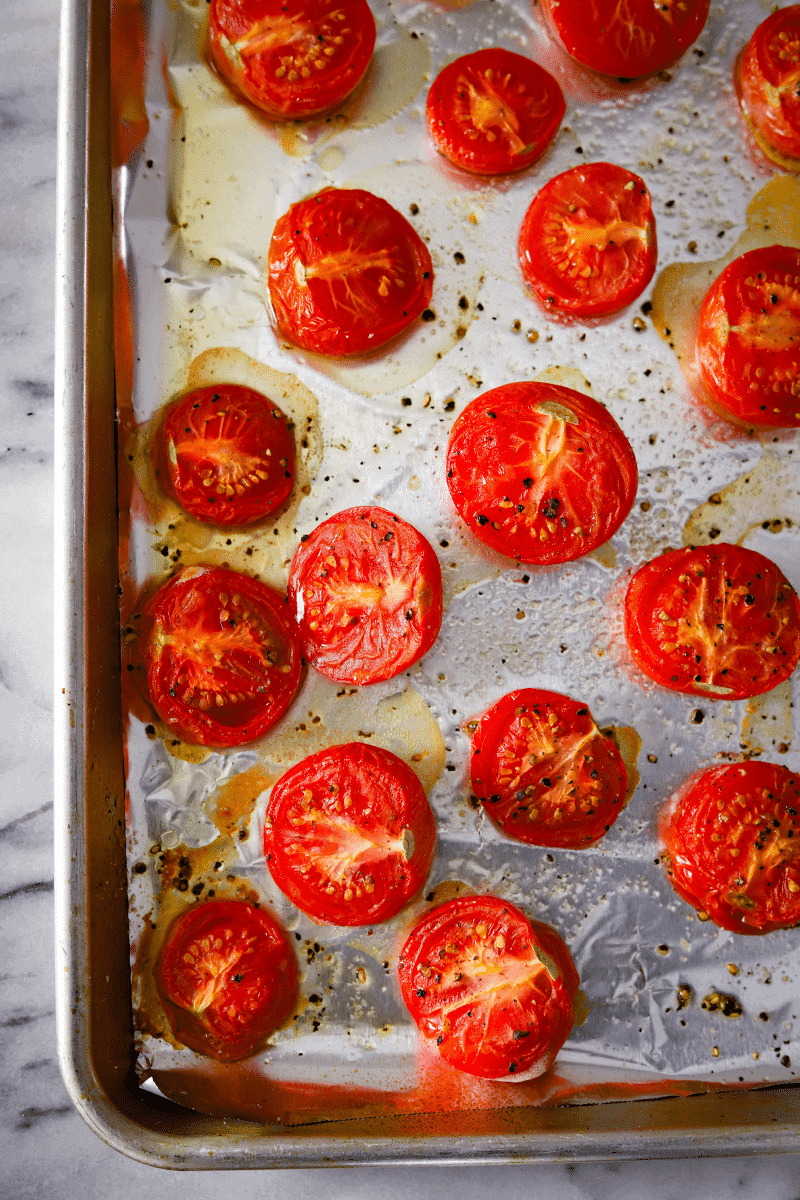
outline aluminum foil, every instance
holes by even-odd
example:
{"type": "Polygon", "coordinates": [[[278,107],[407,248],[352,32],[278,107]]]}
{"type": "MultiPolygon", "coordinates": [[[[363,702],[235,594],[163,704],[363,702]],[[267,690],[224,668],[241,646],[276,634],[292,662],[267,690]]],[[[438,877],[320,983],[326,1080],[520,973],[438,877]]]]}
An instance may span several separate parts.
{"type": "Polygon", "coordinates": [[[527,0],[479,0],[467,6],[371,0],[379,32],[375,59],[364,88],[333,117],[277,126],[236,100],[204,62],[205,3],[157,1],[147,15],[146,140],[114,180],[119,250],[132,317],[133,376],[118,398],[123,435],[121,575],[128,616],[141,588],[185,562],[226,562],[282,588],[298,537],[329,515],[355,503],[379,503],[411,522],[433,543],[443,567],[446,609],[440,637],[426,658],[403,677],[356,693],[310,675],[288,716],[261,743],[195,760],[155,726],[143,702],[132,702],[127,737],[132,956],[142,1078],[195,1107],[286,1121],[351,1112],[582,1101],[792,1080],[800,1066],[795,1028],[800,949],[798,930],[746,938],[705,923],[673,892],[657,859],[656,815],[665,798],[694,770],[748,753],[800,769],[791,719],[798,706],[798,677],[757,701],[734,703],[673,695],[648,683],[626,662],[619,604],[630,570],[670,546],[722,537],[765,552],[800,588],[800,509],[793,432],[742,437],[697,407],[678,358],[653,322],[692,325],[684,294],[757,240],[799,243],[797,191],[761,156],[741,120],[732,87],[734,57],[772,5],[754,0],[717,2],[697,43],[673,69],[641,85],[613,86],[571,66],[527,0]],[[521,568],[480,548],[456,516],[444,483],[444,455],[451,421],[476,394],[507,381],[542,377],[585,389],[608,407],[633,445],[641,477],[635,508],[609,546],[577,562],[551,569],[521,568]],[[499,894],[558,929],[576,960],[586,1004],[550,1078],[538,1084],[482,1084],[441,1065],[421,1043],[401,1001],[394,972],[399,946],[415,915],[458,887],[499,894]],[[289,765],[321,745],[362,735],[394,750],[420,771],[438,822],[438,853],[423,898],[393,921],[366,931],[316,926],[276,891],[262,858],[261,827],[269,786],[289,765]],[[254,802],[227,843],[226,871],[269,904],[296,938],[302,978],[299,1010],[246,1067],[212,1065],[155,1033],[148,1011],[145,944],[170,885],[169,863],[198,860],[221,837],[217,803],[238,775],[253,780],[254,802]],[[366,187],[405,213],[428,243],[435,269],[432,321],[372,359],[329,361],[281,346],[269,323],[263,275],[272,225],[290,204],[326,185],[366,187]],[[505,838],[470,804],[466,724],[511,690],[527,685],[562,691],[587,703],[599,725],[636,730],[640,785],[601,844],[578,852],[534,849],[505,838]],[[168,399],[192,383],[226,378],[258,385],[307,421],[300,462],[306,483],[275,528],[218,533],[181,519],[148,482],[148,425],[168,399]],[[546,179],[578,163],[609,160],[642,174],[653,196],[659,249],[657,278],[637,304],[605,323],[564,325],[549,322],[525,292],[516,262],[516,235],[529,202],[546,179]],[[521,175],[485,181],[459,171],[435,153],[427,137],[423,106],[433,76],[455,55],[498,44],[535,58],[558,77],[568,102],[564,123],[550,151],[521,175]]]}

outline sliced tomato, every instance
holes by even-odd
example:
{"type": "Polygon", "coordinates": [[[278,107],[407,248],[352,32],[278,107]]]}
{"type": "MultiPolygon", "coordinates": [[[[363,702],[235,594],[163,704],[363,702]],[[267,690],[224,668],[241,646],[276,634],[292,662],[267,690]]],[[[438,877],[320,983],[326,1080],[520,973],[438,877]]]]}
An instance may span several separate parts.
{"type": "Polygon", "coordinates": [[[374,350],[401,334],[428,306],[432,297],[433,269],[427,246],[406,219],[383,199],[364,190],[328,188],[292,206],[276,223],[268,254],[268,281],[269,295],[279,334],[293,344],[327,355],[346,356],[374,350]]]}
{"type": "Polygon", "coordinates": [[[550,1068],[572,1027],[579,980],[566,946],[555,932],[542,924],[530,922],[517,908],[495,896],[468,895],[435,908],[416,925],[401,951],[398,974],[404,1002],[424,1037],[435,1043],[441,1056],[454,1068],[479,1077],[513,1082],[538,1076],[550,1068]]]}
{"type": "Polygon", "coordinates": [[[800,777],[784,767],[765,762],[750,761],[713,768],[689,780],[666,807],[660,821],[661,857],[673,887],[686,901],[723,928],[745,934],[764,933],[800,925],[800,777]]]}
{"type": "Polygon", "coordinates": [[[770,148],[789,158],[800,158],[800,5],[795,4],[775,11],[759,25],[743,50],[737,72],[737,88],[742,108],[757,137],[770,148]]]}
{"type": "Polygon", "coordinates": [[[647,676],[668,689],[689,694],[736,700],[765,693],[790,676],[800,658],[800,601],[794,589],[776,565],[758,552],[725,543],[670,550],[642,566],[631,579],[625,599],[625,636],[634,661],[647,676]]]}
{"type": "Polygon", "coordinates": [[[275,403],[254,390],[233,383],[194,389],[171,404],[166,411],[156,443],[156,461],[163,485],[186,511],[202,522],[224,525],[246,525],[263,518],[281,506],[291,493],[294,477],[295,446],[291,423],[275,403]]]}
{"type": "Polygon", "coordinates": [[[389,511],[374,506],[346,510],[328,519],[303,540],[294,555],[289,576],[289,601],[300,631],[305,657],[316,670],[337,681],[362,685],[384,681],[406,670],[429,650],[438,636],[443,611],[441,569],[433,548],[416,529],[389,511]]]}
{"type": "Polygon", "coordinates": [[[641,177],[619,166],[602,162],[576,167],[549,180],[535,196],[523,220],[518,243],[518,255],[523,278],[546,313],[579,318],[597,317],[621,310],[638,297],[653,277],[657,255],[656,232],[649,191],[641,177]]]}
{"type": "Polygon", "coordinates": [[[539,158],[555,137],[565,112],[565,102],[559,85],[551,75],[532,60],[502,48],[495,47],[462,56],[444,68],[436,78],[427,98],[427,118],[430,134],[438,150],[457,166],[477,174],[501,174],[521,170],[539,158]]]}
{"type": "Polygon", "coordinates": [[[368,69],[374,48],[376,32],[374,19],[366,0],[226,0],[211,0],[209,15],[209,46],[211,61],[222,78],[238,94],[269,115],[279,119],[300,119],[324,112],[340,104],[356,87],[368,69]]]}
{"type": "Polygon", "coordinates": [[[655,73],[681,56],[703,31],[711,0],[618,0],[542,0],[543,9],[553,29],[572,58],[595,71],[627,81],[655,73]]]}
{"type": "Polygon", "coordinates": [[[224,568],[200,567],[186,568],[158,589],[144,608],[140,645],[152,704],[163,721],[179,737],[191,743],[220,747],[238,745],[257,739],[272,727],[290,706],[300,681],[301,659],[297,633],[282,597],[260,581],[224,568]]]}
{"type": "Polygon", "coordinates": [[[727,414],[749,423],[780,427],[800,426],[800,249],[777,245],[747,252],[728,265],[708,290],[699,311],[696,356],[702,378],[714,399],[727,414]]]}
{"type": "Polygon", "coordinates": [[[603,544],[614,534],[630,512],[636,492],[638,478],[635,457],[625,435],[606,409],[589,397],[570,389],[545,383],[523,382],[504,385],[475,398],[460,414],[452,427],[447,454],[447,483],[456,509],[477,538],[502,554],[526,563],[555,564],[578,558],[603,544]]]}
{"type": "Polygon", "coordinates": [[[266,911],[244,902],[216,900],[194,905],[177,918],[169,928],[156,966],[156,982],[164,1009],[177,1040],[197,1052],[221,1061],[233,1061],[251,1055],[291,1012],[297,999],[298,977],[295,959],[281,925],[266,911]]]}
{"type": "Polygon", "coordinates": [[[594,844],[606,833],[622,810],[628,777],[620,753],[611,738],[600,733],[586,705],[560,694],[526,687],[504,696],[481,718],[472,740],[471,761],[472,789],[495,826],[512,838],[533,845],[577,849],[594,844]]]}
{"type": "Polygon", "coordinates": [[[318,922],[346,926],[359,926],[382,922],[395,915],[422,886],[430,870],[435,846],[435,822],[422,785],[411,768],[389,751],[361,742],[332,747],[311,755],[289,770],[272,789],[266,812],[264,836],[265,859],[276,885],[302,910],[318,922]]]}

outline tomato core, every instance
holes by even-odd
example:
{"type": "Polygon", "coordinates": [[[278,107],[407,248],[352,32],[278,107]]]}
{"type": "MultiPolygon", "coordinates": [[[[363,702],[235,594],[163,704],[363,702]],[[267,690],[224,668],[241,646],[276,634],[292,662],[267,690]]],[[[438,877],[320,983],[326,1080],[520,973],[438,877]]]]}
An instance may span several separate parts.
{"type": "Polygon", "coordinates": [[[522,170],[541,156],[556,135],[565,111],[565,102],[559,86],[553,77],[531,60],[497,46],[464,56],[443,68],[427,95],[427,119],[431,138],[439,151],[458,167],[477,174],[499,174],[522,170]]]}
{"type": "Polygon", "coordinates": [[[301,761],[276,783],[268,803],[263,836],[266,861],[274,880],[284,893],[315,920],[347,927],[381,922],[396,914],[425,881],[432,862],[436,825],[421,784],[411,768],[388,750],[362,743],[349,743],[318,752],[301,761]]]}
{"type": "Polygon", "coordinates": [[[595,71],[627,81],[656,73],[682,55],[701,33],[708,15],[711,0],[658,0],[594,0],[588,5],[585,0],[542,0],[544,12],[552,28],[572,58],[595,71]]]}
{"type": "Polygon", "coordinates": [[[232,1061],[250,1056],[291,1012],[297,996],[297,967],[282,926],[269,913],[244,902],[216,900],[192,906],[171,924],[157,963],[156,982],[168,1020],[178,1040],[197,1052],[221,1061],[232,1061]]]}
{"type": "Polygon", "coordinates": [[[625,598],[625,630],[628,647],[637,666],[650,678],[670,690],[717,699],[742,699],[765,693],[790,676],[800,658],[800,601],[794,589],[773,562],[756,552],[724,543],[671,550],[641,567],[632,578],[625,598]]]}
{"type": "Polygon", "coordinates": [[[427,247],[410,223],[383,199],[363,190],[328,188],[292,206],[276,223],[268,255],[268,291],[278,333],[295,345],[314,352],[338,356],[361,354],[381,347],[411,325],[430,304],[433,284],[433,268],[427,247]]]}
{"type": "Polygon", "coordinates": [[[751,761],[713,768],[690,780],[667,806],[661,818],[662,859],[671,882],[682,898],[723,928],[744,934],[764,933],[800,925],[800,777],[783,766],[751,761]]]}
{"type": "Polygon", "coordinates": [[[572,1028],[578,977],[566,946],[550,928],[530,921],[514,906],[494,896],[465,896],[437,907],[418,922],[400,953],[399,974],[403,998],[422,1035],[433,1042],[442,1058],[457,1069],[483,1078],[510,1081],[535,1077],[549,1069],[572,1028]]]}
{"type": "Polygon", "coordinates": [[[473,790],[491,821],[507,836],[532,845],[572,848],[588,847],[604,836],[623,808],[628,776],[616,745],[596,727],[587,706],[564,695],[537,689],[519,689],[502,698],[480,720],[472,741],[471,772],[473,790]]]}
{"type": "Polygon", "coordinates": [[[800,5],[790,5],[773,13],[759,25],[743,50],[736,74],[737,91],[743,111],[759,142],[768,155],[777,154],[791,160],[800,160],[800,5]]]}
{"type": "Polygon", "coordinates": [[[209,15],[209,48],[211,60],[219,75],[239,95],[270,116],[282,120],[307,118],[327,111],[341,103],[356,88],[368,69],[375,43],[375,21],[365,0],[284,0],[211,0],[209,15]]]}
{"type": "Polygon", "coordinates": [[[301,661],[296,631],[279,594],[259,581],[223,568],[187,568],[161,587],[145,605],[140,652],[146,669],[149,693],[155,710],[173,732],[190,743],[220,747],[248,743],[265,733],[288,710],[299,682],[301,661]]]}
{"type": "Polygon", "coordinates": [[[655,225],[649,193],[641,177],[610,163],[594,163],[572,169],[549,180],[534,198],[526,214],[519,234],[518,255],[523,276],[534,297],[548,313],[565,317],[590,318],[608,315],[625,307],[639,296],[654,274],[657,252],[655,225]]]}
{"type": "Polygon", "coordinates": [[[441,568],[433,548],[418,531],[391,512],[374,506],[343,511],[321,524],[299,545],[290,568],[289,599],[301,633],[305,657],[316,670],[339,682],[350,682],[364,685],[388,679],[404,671],[428,651],[436,639],[442,620],[441,568]]]}
{"type": "Polygon", "coordinates": [[[626,437],[607,410],[586,395],[556,385],[526,382],[505,385],[479,396],[462,411],[451,429],[446,462],[447,485],[457,510],[477,538],[504,555],[526,563],[551,564],[574,560],[603,544],[615,533],[632,508],[638,480],[635,458],[626,437]]]}
{"type": "Polygon", "coordinates": [[[701,376],[714,401],[728,415],[737,420],[764,426],[789,427],[800,425],[800,249],[777,245],[747,252],[729,264],[708,290],[699,311],[696,354],[701,376]]]}
{"type": "Polygon", "coordinates": [[[291,425],[279,407],[262,394],[240,385],[226,384],[195,389],[168,406],[156,442],[156,461],[163,485],[186,511],[202,522],[223,525],[244,525],[262,519],[280,507],[291,494],[294,478],[295,446],[291,425]]]}

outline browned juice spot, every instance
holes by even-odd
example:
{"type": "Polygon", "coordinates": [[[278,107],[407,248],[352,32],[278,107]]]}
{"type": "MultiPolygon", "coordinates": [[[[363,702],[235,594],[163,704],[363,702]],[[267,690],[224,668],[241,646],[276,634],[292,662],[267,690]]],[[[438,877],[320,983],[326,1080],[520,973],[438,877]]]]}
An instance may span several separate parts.
{"type": "Polygon", "coordinates": [[[616,746],[622,758],[626,770],[627,780],[626,792],[623,807],[628,804],[640,781],[640,775],[637,762],[642,746],[642,739],[633,727],[625,726],[613,726],[600,730],[603,734],[609,736],[616,746]]]}
{"type": "Polygon", "coordinates": [[[247,828],[259,795],[275,782],[275,776],[268,773],[260,763],[226,781],[222,786],[206,803],[206,811],[222,835],[232,836],[239,831],[247,828]]]}

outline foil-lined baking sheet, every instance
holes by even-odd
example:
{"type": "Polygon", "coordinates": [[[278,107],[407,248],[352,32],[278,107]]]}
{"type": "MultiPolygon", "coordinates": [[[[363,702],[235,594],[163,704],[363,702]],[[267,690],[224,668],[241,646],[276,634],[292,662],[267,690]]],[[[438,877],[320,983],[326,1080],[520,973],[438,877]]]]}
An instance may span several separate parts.
{"type": "Polygon", "coordinates": [[[617,85],[577,68],[549,38],[538,9],[526,0],[479,0],[467,5],[371,0],[378,28],[376,56],[363,86],[336,114],[304,123],[273,124],[233,97],[204,61],[204,3],[155,0],[146,15],[145,141],[115,173],[123,639],[134,637],[137,602],[144,588],[186,563],[225,563],[283,589],[298,538],[334,512],[357,503],[378,503],[411,522],[431,541],[442,563],[446,609],[440,637],[425,659],[400,678],[366,689],[339,687],[309,671],[291,711],[276,728],[254,745],[217,753],[184,746],[159,725],[130,672],[126,681],[128,826],[134,1004],[141,1079],[177,1100],[205,1111],[292,1123],[334,1116],[598,1100],[790,1081],[800,1068],[796,1035],[800,932],[746,938],[704,923],[672,890],[657,859],[656,813],[667,796],[694,770],[746,754],[800,768],[792,720],[799,699],[797,677],[755,702],[700,701],[653,687],[626,660],[619,605],[630,570],[670,546],[716,539],[741,542],[770,556],[800,588],[800,489],[795,432],[744,437],[697,406],[692,397],[690,350],[695,299],[730,258],[755,244],[800,243],[800,191],[764,159],[740,118],[731,81],[736,54],[772,5],[750,0],[715,3],[701,37],[676,66],[643,84],[617,85]],[[540,377],[589,391],[612,411],[634,447],[641,481],[633,512],[609,545],[582,560],[556,568],[520,568],[478,546],[456,516],[444,482],[444,455],[451,421],[476,394],[505,382],[540,377]],[[456,1073],[423,1045],[401,1001],[395,970],[399,946],[421,910],[464,889],[499,894],[558,929],[574,956],[584,995],[578,1022],[549,1076],[526,1084],[489,1083],[456,1073]],[[260,845],[268,789],[288,766],[324,745],[361,738],[405,757],[426,785],[437,820],[439,852],[419,900],[389,923],[357,930],[314,925],[273,887],[260,845]],[[371,358],[330,361],[281,345],[269,323],[263,275],[272,225],[290,204],[326,185],[366,187],[399,208],[426,240],[434,262],[433,320],[371,358]],[[559,690],[587,703],[601,728],[613,727],[638,785],[625,810],[599,846],[578,852],[531,848],[502,837],[470,800],[467,724],[508,691],[525,685],[559,690]],[[244,1063],[217,1065],[173,1044],[149,972],[170,916],[213,894],[257,897],[275,911],[295,939],[302,980],[299,1006],[263,1052],[244,1063]],[[516,262],[516,238],[525,210],[543,182],[577,163],[609,160],[642,174],[653,196],[659,251],[656,280],[635,305],[605,323],[564,325],[550,322],[525,293],[516,262]],[[294,496],[280,516],[248,531],[216,531],[192,521],[158,491],[149,449],[161,406],[187,387],[226,380],[249,384],[272,396],[295,420],[299,470],[294,496]],[[432,78],[452,57],[498,44],[535,58],[559,79],[568,103],[562,130],[540,162],[519,175],[486,181],[460,172],[435,153],[427,137],[423,106],[432,78]]]}

